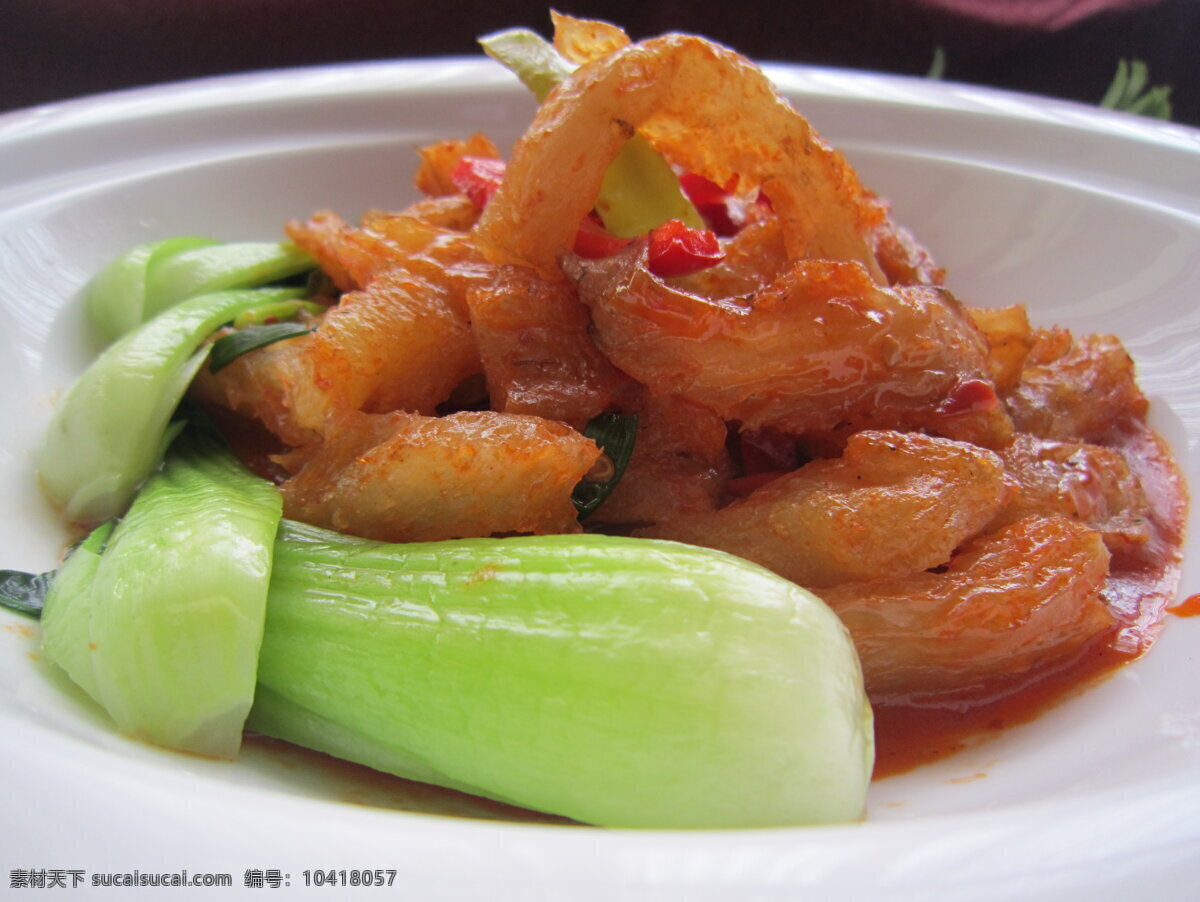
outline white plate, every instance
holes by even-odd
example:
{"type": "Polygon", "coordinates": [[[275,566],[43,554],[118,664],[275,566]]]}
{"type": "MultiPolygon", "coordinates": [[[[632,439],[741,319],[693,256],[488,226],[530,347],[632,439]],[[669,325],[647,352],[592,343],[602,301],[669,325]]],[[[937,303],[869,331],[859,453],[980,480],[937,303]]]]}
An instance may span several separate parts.
{"type": "MultiPolygon", "coordinates": [[[[623,832],[400,812],[412,795],[293,755],[255,748],[238,764],[216,764],[145,748],[112,733],[98,714],[36,661],[36,640],[25,620],[0,613],[0,726],[4,869],[72,869],[85,872],[225,871],[240,892],[246,869],[277,870],[297,888],[307,868],[394,868],[394,891],[408,898],[948,899],[1183,899],[1200,876],[1200,620],[1173,619],[1151,655],[1030,725],[936,765],[873,785],[868,822],[836,828],[704,833],[623,832]]],[[[79,288],[108,258],[139,242],[190,232],[233,240],[277,237],[284,221],[328,206],[353,219],[369,206],[396,207],[410,199],[416,144],[482,129],[507,146],[528,120],[534,105],[508,75],[486,61],[441,60],[336,67],[225,78],[99,97],[0,117],[0,303],[8,319],[0,341],[0,508],[6,512],[0,566],[28,570],[52,567],[64,536],[34,490],[29,455],[55,398],[93,351],[81,322],[79,288]]],[[[958,295],[975,305],[1028,304],[1036,321],[1120,334],[1136,358],[1157,426],[1169,438],[1195,486],[1200,478],[1200,133],[1063,103],[932,82],[802,68],[770,67],[770,74],[936,253],[958,295]]],[[[1189,560],[1184,594],[1200,591],[1197,569],[1189,560]]]]}

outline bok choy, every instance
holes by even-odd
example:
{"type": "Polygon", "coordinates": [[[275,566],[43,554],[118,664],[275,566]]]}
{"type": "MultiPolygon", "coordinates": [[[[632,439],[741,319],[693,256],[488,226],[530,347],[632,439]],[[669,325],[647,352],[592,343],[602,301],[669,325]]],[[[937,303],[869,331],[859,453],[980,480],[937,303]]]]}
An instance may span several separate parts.
{"type": "Polygon", "coordinates": [[[105,341],[112,342],[182,299],[222,291],[263,286],[291,278],[314,268],[313,261],[293,244],[286,242],[241,242],[223,243],[207,238],[183,236],[138,245],[113,260],[92,279],[86,290],[87,312],[92,325],[105,341]]]}
{"type": "Polygon", "coordinates": [[[543,536],[396,545],[361,540],[285,520],[278,537],[251,728],[385,771],[600,825],[635,827],[725,827],[823,823],[856,819],[862,811],[873,758],[872,724],[853,646],[836,615],[813,595],[757,566],[719,552],[667,542],[604,536],[543,536]]]}
{"type": "Polygon", "coordinates": [[[218,757],[235,757],[253,696],[272,559],[272,545],[283,507],[276,487],[250,474],[214,437],[192,427],[175,440],[162,468],[151,476],[120,523],[98,527],[68,559],[49,588],[43,612],[43,646],[47,658],[63,667],[75,682],[105,708],[121,730],[152,743],[218,757]]]}
{"type": "Polygon", "coordinates": [[[141,325],[107,348],[76,381],[56,409],[35,460],[45,494],[73,521],[96,524],[121,514],[136,490],[157,464],[171,435],[167,425],[191,380],[209,352],[205,340],[220,325],[233,319],[239,312],[266,303],[301,297],[303,290],[286,288],[227,291],[187,299],[141,325]]]}
{"type": "Polygon", "coordinates": [[[145,301],[146,282],[150,271],[161,261],[183,251],[216,244],[215,240],[190,236],[181,236],[135,246],[111,261],[88,284],[86,294],[86,308],[91,324],[106,342],[111,342],[140,325],[147,317],[145,301]]]}

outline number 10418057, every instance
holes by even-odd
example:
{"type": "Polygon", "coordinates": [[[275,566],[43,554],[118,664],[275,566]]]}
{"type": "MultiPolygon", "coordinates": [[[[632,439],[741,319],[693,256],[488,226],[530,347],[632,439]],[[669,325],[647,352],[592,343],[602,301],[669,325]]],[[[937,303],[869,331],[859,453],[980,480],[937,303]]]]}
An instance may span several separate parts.
{"type": "Polygon", "coordinates": [[[392,886],[397,874],[395,869],[317,869],[302,871],[305,886],[392,886]]]}

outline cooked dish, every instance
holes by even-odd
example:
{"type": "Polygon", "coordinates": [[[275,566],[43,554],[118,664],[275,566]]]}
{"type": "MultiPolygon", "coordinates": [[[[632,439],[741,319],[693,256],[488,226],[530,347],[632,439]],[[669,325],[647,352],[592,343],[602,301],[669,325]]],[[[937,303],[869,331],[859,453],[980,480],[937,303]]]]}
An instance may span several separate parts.
{"type": "MultiPolygon", "coordinates": [[[[330,210],[290,224],[270,275],[224,284],[220,272],[248,272],[208,243],[160,246],[121,262],[141,287],[144,310],[108,320],[112,335],[132,335],[182,293],[204,297],[317,267],[305,285],[198,307],[191,328],[199,336],[226,322],[183,379],[168,380],[211,417],[246,464],[279,487],[287,568],[337,545],[309,527],[384,545],[559,535],[679,542],[734,554],[819,597],[849,633],[875,714],[878,776],[950,751],[970,730],[1027,717],[1069,688],[1148,649],[1176,590],[1187,492],[1164,444],[1149,427],[1132,360],[1116,338],[1031,323],[1023,308],[974,309],[921,243],[755,67],[733,52],[698,37],[671,34],[634,44],[616,27],[557,15],[553,49],[517,32],[483,43],[545,99],[506,161],[486,135],[459,136],[422,149],[415,181],[422,198],[400,212],[370,211],[355,225],[330,210]]],[[[131,471],[97,480],[43,455],[43,483],[72,518],[93,525],[121,514],[162,448],[159,438],[131,471]]],[[[459,777],[425,761],[405,774],[604,824],[634,822],[610,811],[595,816],[459,777]]],[[[844,695],[837,733],[839,742],[864,727],[856,694],[844,695]]],[[[73,445],[84,428],[65,414],[55,424],[50,444],[73,445]]],[[[102,310],[119,280],[110,269],[97,296],[102,310]]],[[[277,644],[269,600],[263,661],[277,644]]],[[[862,805],[857,783],[838,805],[862,805]]],[[[165,426],[171,404],[152,410],[165,426]]],[[[107,533],[90,550],[106,555],[107,533]]],[[[249,722],[271,733],[269,716],[249,722]]]]}

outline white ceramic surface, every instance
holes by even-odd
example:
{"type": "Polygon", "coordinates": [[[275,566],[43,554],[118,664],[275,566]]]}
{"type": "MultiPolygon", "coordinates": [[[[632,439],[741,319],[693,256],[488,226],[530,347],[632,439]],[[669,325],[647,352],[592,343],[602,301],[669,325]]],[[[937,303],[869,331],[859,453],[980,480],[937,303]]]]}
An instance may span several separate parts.
{"type": "MultiPolygon", "coordinates": [[[[614,899],[1095,900],[1193,898],[1200,864],[1200,621],[1173,618],[1152,654],[1034,723],[944,762],[873,784],[867,822],[835,828],[728,832],[624,832],[411,813],[404,793],[289,753],[254,747],[237,765],[206,762],[140,746],[112,733],[99,713],[37,662],[35,631],[21,618],[0,611],[0,867],[231,873],[240,893],[246,868],[278,869],[291,879],[292,893],[357,898],[380,890],[302,887],[305,868],[384,868],[398,871],[392,893],[409,899],[614,899]]],[[[110,95],[0,116],[0,305],[9,320],[0,337],[0,511],[0,568],[51,568],[65,537],[35,491],[29,455],[57,395],[94,352],[80,317],[80,286],[109,258],[139,242],[190,232],[231,240],[277,237],[285,220],[328,207],[354,219],[367,207],[395,207],[412,198],[413,146],[482,129],[506,147],[526,124],[534,105],[508,75],[486,61],[444,60],[345,66],[224,78],[110,95]]],[[[935,252],[958,296],[977,306],[1027,303],[1036,322],[1120,334],[1137,360],[1156,424],[1170,441],[1194,485],[1200,485],[1200,132],[1079,106],[936,82],[773,65],[770,75],[935,252]]],[[[1182,594],[1200,592],[1200,570],[1189,553],[1182,594]]],[[[181,890],[138,889],[137,898],[177,898],[181,890]]]]}

